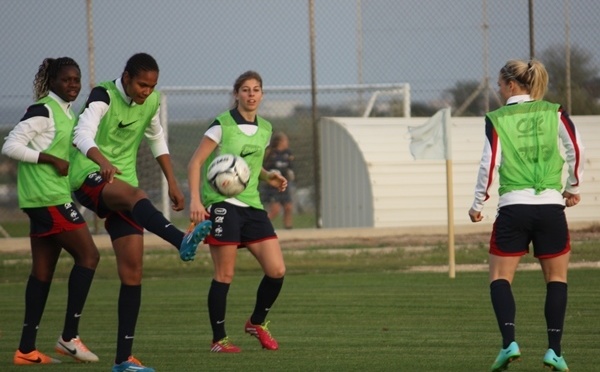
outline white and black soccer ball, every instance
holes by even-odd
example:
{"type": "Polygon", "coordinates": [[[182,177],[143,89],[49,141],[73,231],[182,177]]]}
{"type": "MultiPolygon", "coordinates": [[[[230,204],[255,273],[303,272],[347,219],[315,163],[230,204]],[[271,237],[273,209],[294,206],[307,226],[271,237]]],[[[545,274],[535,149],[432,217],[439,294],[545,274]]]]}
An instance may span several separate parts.
{"type": "Polygon", "coordinates": [[[223,195],[229,197],[233,197],[244,191],[248,184],[250,177],[250,170],[245,160],[239,156],[231,154],[221,154],[213,159],[208,168],[207,173],[207,177],[210,184],[214,190],[223,195]]]}

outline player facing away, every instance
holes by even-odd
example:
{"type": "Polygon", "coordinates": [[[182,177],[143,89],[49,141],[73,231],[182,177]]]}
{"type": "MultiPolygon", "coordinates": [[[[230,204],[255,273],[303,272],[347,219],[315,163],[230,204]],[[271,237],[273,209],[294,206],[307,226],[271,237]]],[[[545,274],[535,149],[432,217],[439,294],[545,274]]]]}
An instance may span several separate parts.
{"type": "Polygon", "coordinates": [[[490,241],[489,270],[491,300],[502,337],[502,347],[491,368],[493,372],[506,370],[510,362],[520,358],[521,352],[515,338],[515,323],[516,307],[511,286],[520,258],[529,252],[529,246],[532,242],[535,257],[539,260],[546,285],[546,295],[544,311],[547,328],[548,349],[542,359],[543,365],[557,371],[568,371],[568,366],[562,354],[561,344],[567,301],[567,273],[571,248],[567,221],[563,208],[577,205],[580,201],[579,188],[583,173],[583,145],[576,127],[560,105],[542,100],[548,85],[548,75],[542,63],[536,60],[527,61],[509,60],[500,71],[498,81],[500,95],[506,100],[506,105],[486,115],[486,139],[477,179],[474,201],[469,213],[472,222],[482,221],[481,213],[495,174],[499,173],[499,206],[490,241]],[[562,176],[565,160],[568,167],[568,177],[563,185],[562,176]],[[560,154],[559,141],[565,149],[565,158],[560,154]]]}
{"type": "Polygon", "coordinates": [[[63,248],[73,257],[74,263],[69,276],[67,306],[63,330],[57,341],[55,349],[58,353],[72,357],[80,362],[97,362],[99,358],[85,346],[79,337],[78,326],[99,259],[99,253],[83,217],[73,203],[68,179],[69,165],[68,156],[76,117],[71,108],[81,89],[81,74],[78,64],[69,57],[44,59],[34,79],[34,91],[37,102],[29,107],[21,120],[8,135],[2,149],[4,155],[19,161],[17,186],[19,206],[30,218],[30,236],[32,267],[25,291],[25,317],[19,346],[13,357],[14,364],[21,365],[57,363],[61,362],[38,351],[36,347],[36,337],[49,293],[52,280],[59,257],[63,248]]]}
{"type": "Polygon", "coordinates": [[[282,192],[287,188],[287,180],[277,172],[267,172],[262,166],[265,151],[272,133],[272,125],[257,114],[263,95],[261,75],[253,71],[247,71],[237,78],[233,86],[234,108],[219,115],[204,134],[188,165],[188,178],[190,193],[190,217],[192,221],[199,222],[209,219],[213,224],[211,235],[206,238],[214,265],[214,274],[208,294],[208,310],[213,336],[210,351],[215,352],[235,353],[241,350],[229,340],[225,328],[226,302],[228,291],[233,280],[238,247],[246,247],[262,267],[264,274],[258,288],[254,310],[244,327],[245,332],[257,338],[264,349],[277,350],[279,346],[268,330],[266,317],[278,297],[284,280],[285,266],[280,245],[271,223],[261,203],[258,189],[259,181],[267,182],[282,192]],[[247,188],[232,199],[219,194],[210,186],[206,176],[207,167],[216,156],[225,153],[240,155],[250,167],[250,178],[247,188]]]}
{"type": "Polygon", "coordinates": [[[182,260],[188,261],[194,258],[198,245],[210,231],[211,221],[205,221],[198,224],[186,234],[177,228],[152,204],[143,190],[138,187],[136,159],[140,143],[145,137],[167,181],[173,210],[180,211],[184,209],[184,198],[175,178],[166,141],[159,119],[159,93],[154,90],[158,82],[159,68],[154,58],[146,53],[138,53],[129,58],[120,78],[104,82],[93,88],[74,130],[72,159],[71,185],[79,202],[102,218],[106,218],[105,227],[111,238],[117,262],[117,267],[121,285],[118,303],[118,328],[116,358],[113,372],[135,371],[142,372],[154,372],[153,368],[145,367],[132,355],[133,340],[140,307],[144,242],[143,237],[144,228],[151,231],[178,249],[182,260]]]}

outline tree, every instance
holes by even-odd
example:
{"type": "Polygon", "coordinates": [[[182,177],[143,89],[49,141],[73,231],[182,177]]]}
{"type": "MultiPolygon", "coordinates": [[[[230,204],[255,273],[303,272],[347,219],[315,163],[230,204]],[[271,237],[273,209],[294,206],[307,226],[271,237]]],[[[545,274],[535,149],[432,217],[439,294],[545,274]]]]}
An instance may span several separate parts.
{"type": "MultiPolygon", "coordinates": [[[[600,114],[600,106],[598,103],[598,91],[590,88],[595,86],[594,82],[598,80],[598,68],[593,67],[591,63],[593,59],[591,53],[577,46],[571,46],[570,51],[571,97],[571,105],[570,114],[575,115],[585,115],[600,114]]],[[[549,78],[549,88],[546,97],[549,101],[557,102],[566,107],[567,103],[566,61],[564,45],[553,45],[540,53],[539,59],[545,66],[548,72],[549,78]]]]}

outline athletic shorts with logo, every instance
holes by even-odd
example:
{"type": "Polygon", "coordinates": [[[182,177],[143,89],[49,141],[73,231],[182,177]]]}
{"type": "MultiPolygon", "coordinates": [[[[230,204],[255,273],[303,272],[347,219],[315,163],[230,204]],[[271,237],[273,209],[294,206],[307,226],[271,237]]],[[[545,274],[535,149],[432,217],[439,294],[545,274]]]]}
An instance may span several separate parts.
{"type": "Polygon", "coordinates": [[[73,193],[80,204],[96,213],[99,218],[105,218],[105,228],[113,241],[121,237],[132,235],[143,235],[143,227],[136,223],[133,217],[129,211],[112,211],[106,206],[102,199],[102,191],[107,183],[102,177],[99,172],[93,172],[88,175],[80,188],[73,193]]]}
{"type": "Polygon", "coordinates": [[[266,211],[250,207],[240,207],[224,201],[209,206],[210,218],[212,222],[212,229],[210,234],[205,239],[205,243],[212,245],[236,245],[241,248],[254,243],[277,238],[272,224],[267,215],[266,211]]]}
{"type": "Polygon", "coordinates": [[[76,207],[74,203],[68,203],[54,206],[31,208],[24,208],[23,211],[30,217],[30,237],[43,237],[56,234],[63,232],[76,230],[87,226],[83,217],[76,207]]]}
{"type": "Polygon", "coordinates": [[[500,207],[498,211],[491,236],[489,253],[500,256],[521,256],[527,254],[532,243],[534,251],[534,256],[538,258],[550,258],[562,255],[570,251],[570,239],[568,227],[563,205],[556,204],[540,205],[530,205],[517,204],[500,207]]]}

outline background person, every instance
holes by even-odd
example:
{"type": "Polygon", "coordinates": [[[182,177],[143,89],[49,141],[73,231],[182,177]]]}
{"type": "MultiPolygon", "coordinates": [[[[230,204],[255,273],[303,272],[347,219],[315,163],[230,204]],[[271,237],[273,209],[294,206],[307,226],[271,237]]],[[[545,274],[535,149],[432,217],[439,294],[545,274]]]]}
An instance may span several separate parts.
{"type": "Polygon", "coordinates": [[[264,203],[268,205],[268,217],[272,220],[276,218],[280,214],[283,207],[283,224],[286,229],[293,229],[293,200],[291,182],[295,181],[295,175],[293,169],[294,156],[289,147],[289,138],[284,132],[277,132],[272,136],[269,147],[267,148],[264,163],[264,168],[270,171],[276,171],[283,175],[288,181],[288,186],[285,190],[280,192],[277,188],[265,183],[261,184],[261,193],[264,203]]]}
{"type": "Polygon", "coordinates": [[[277,350],[279,346],[268,330],[265,320],[280,292],[284,280],[285,266],[280,245],[271,223],[261,203],[258,188],[259,181],[264,181],[284,192],[287,186],[287,180],[277,172],[268,172],[262,167],[265,149],[272,133],[272,124],[256,114],[263,97],[261,76],[253,71],[247,71],[237,78],[233,86],[234,108],[219,115],[204,134],[188,165],[188,177],[190,193],[190,219],[197,223],[208,218],[213,222],[212,234],[206,238],[214,265],[214,274],[208,294],[208,311],[213,334],[211,351],[233,353],[241,350],[228,339],[225,329],[226,299],[233,278],[238,247],[246,247],[261,265],[264,275],[258,288],[254,310],[245,325],[245,332],[256,337],[264,349],[277,350]],[[244,158],[250,169],[250,180],[246,189],[234,198],[228,198],[215,192],[206,180],[207,167],[216,156],[225,153],[235,154],[244,158]]]}
{"type": "Polygon", "coordinates": [[[210,230],[210,222],[200,223],[186,235],[169,221],[153,205],[144,191],[138,188],[136,160],[141,141],[145,137],[168,183],[172,209],[178,211],[184,209],[184,199],[175,178],[167,145],[159,119],[159,94],[154,90],[158,82],[159,68],[154,58],[146,53],[138,53],[129,58],[120,79],[101,83],[91,91],[74,131],[72,158],[71,183],[79,202],[102,218],[106,218],[105,227],[111,238],[115,253],[121,286],[118,303],[118,336],[114,372],[134,371],[143,372],[153,372],[153,368],[145,367],[132,355],[133,340],[141,302],[141,288],[144,244],[143,239],[144,228],[156,234],[179,249],[180,257],[185,261],[193,259],[198,245],[210,230]]]}
{"type": "Polygon", "coordinates": [[[562,355],[561,344],[567,301],[567,272],[570,254],[569,232],[564,209],[578,204],[580,200],[579,187],[583,172],[583,145],[577,129],[561,106],[542,100],[548,85],[548,75],[542,63],[535,60],[527,62],[512,59],[500,70],[498,82],[500,94],[506,101],[506,105],[486,115],[486,140],[480,165],[473,204],[468,213],[472,221],[479,222],[483,218],[481,214],[495,171],[499,173],[499,206],[490,241],[489,269],[491,300],[502,337],[502,348],[492,366],[492,371],[504,371],[510,362],[519,358],[521,354],[519,347],[515,340],[515,320],[516,308],[511,286],[520,258],[529,252],[529,244],[533,243],[534,255],[540,262],[546,284],[545,316],[547,325],[548,349],[543,358],[543,364],[557,371],[569,371],[566,362],[562,355]],[[565,149],[568,177],[564,185],[561,180],[564,162],[559,147],[559,139],[565,149]]]}
{"type": "Polygon", "coordinates": [[[99,259],[99,253],[83,217],[73,203],[68,179],[69,167],[68,157],[76,117],[71,107],[81,89],[81,73],[78,64],[69,57],[44,59],[34,79],[34,92],[37,102],[29,107],[21,120],[9,133],[2,148],[2,154],[19,161],[17,186],[19,207],[29,216],[32,266],[25,293],[25,317],[19,346],[12,361],[18,365],[57,363],[61,362],[38,351],[36,347],[37,333],[45,307],[56,266],[63,248],[74,258],[74,264],[69,276],[67,306],[63,330],[54,349],[59,353],[70,356],[81,362],[97,362],[99,358],[85,346],[79,337],[78,326],[99,259]]]}

